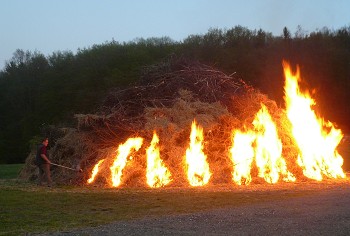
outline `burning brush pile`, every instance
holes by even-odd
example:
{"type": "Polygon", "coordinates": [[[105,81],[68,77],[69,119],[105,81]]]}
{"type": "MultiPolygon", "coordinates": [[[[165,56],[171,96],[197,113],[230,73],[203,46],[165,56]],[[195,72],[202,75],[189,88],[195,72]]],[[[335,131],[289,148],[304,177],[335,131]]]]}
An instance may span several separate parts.
{"type": "MultiPolygon", "coordinates": [[[[123,89],[116,89],[110,93],[97,114],[82,114],[76,115],[78,122],[76,129],[66,129],[50,151],[50,158],[53,162],[79,169],[84,169],[82,173],[60,168],[53,169],[53,179],[59,183],[88,184],[97,186],[122,187],[206,186],[223,184],[236,185],[247,185],[253,183],[268,183],[304,181],[310,179],[320,181],[325,178],[346,178],[342,168],[343,160],[336,149],[342,138],[341,130],[335,128],[331,122],[325,122],[311,109],[314,102],[307,92],[301,92],[298,85],[300,78],[299,70],[294,75],[288,64],[284,63],[285,79],[285,109],[277,107],[276,103],[232,75],[227,75],[208,66],[179,59],[172,59],[145,69],[140,81],[137,85],[123,89]]],[[[27,159],[27,163],[20,176],[27,179],[36,179],[37,174],[32,163],[36,152],[32,152],[27,159]]]]}

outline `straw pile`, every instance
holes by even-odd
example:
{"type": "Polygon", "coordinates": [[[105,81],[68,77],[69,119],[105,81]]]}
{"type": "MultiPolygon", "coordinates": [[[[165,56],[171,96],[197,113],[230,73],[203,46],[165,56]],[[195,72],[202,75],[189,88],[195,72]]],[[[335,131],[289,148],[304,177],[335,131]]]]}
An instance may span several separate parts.
{"type": "MultiPolygon", "coordinates": [[[[50,158],[53,162],[75,168],[85,170],[80,173],[59,168],[55,168],[52,173],[54,181],[58,183],[85,184],[90,175],[93,166],[101,159],[107,158],[94,184],[103,186],[109,184],[109,167],[115,154],[119,144],[123,143],[130,137],[142,137],[144,141],[142,148],[137,152],[132,153],[133,158],[123,170],[122,186],[133,186],[142,187],[146,186],[146,149],[149,145],[154,131],[158,134],[160,141],[160,154],[164,163],[170,171],[173,180],[169,186],[188,186],[184,168],[184,155],[189,142],[191,122],[195,119],[199,125],[203,127],[205,144],[204,149],[212,175],[210,181],[211,185],[232,183],[232,174],[233,166],[228,151],[232,145],[232,130],[237,129],[242,130],[252,128],[252,122],[256,113],[261,109],[261,103],[265,104],[277,125],[279,134],[283,144],[283,154],[289,168],[295,165],[296,149],[289,135],[289,123],[283,110],[277,107],[276,103],[232,75],[227,75],[209,66],[194,62],[189,62],[180,58],[172,58],[159,64],[145,68],[140,80],[136,85],[123,89],[115,89],[110,92],[103,103],[99,112],[95,114],[76,114],[77,127],[61,134],[50,151],[50,158]]],[[[35,150],[28,157],[25,167],[20,176],[26,179],[34,180],[38,177],[33,162],[35,150]]],[[[299,175],[300,169],[292,170],[294,174],[299,175]]],[[[257,176],[257,170],[255,166],[252,175],[257,176]]]]}

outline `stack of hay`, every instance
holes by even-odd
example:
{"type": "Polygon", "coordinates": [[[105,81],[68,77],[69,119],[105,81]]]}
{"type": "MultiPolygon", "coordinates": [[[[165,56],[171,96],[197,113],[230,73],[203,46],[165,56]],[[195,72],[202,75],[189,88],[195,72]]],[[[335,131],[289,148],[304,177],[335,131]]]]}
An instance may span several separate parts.
{"type": "MultiPolygon", "coordinates": [[[[232,130],[236,129],[251,128],[254,117],[261,107],[261,103],[265,104],[277,125],[280,137],[284,146],[283,155],[288,163],[295,162],[296,149],[289,135],[289,123],[283,110],[278,108],[275,102],[267,98],[267,96],[247,85],[241,80],[223,73],[203,64],[190,62],[177,58],[146,68],[138,83],[125,89],[116,89],[110,92],[97,114],[79,114],[75,116],[78,121],[76,129],[71,129],[60,137],[50,151],[50,158],[53,162],[72,167],[78,166],[84,170],[82,174],[59,168],[53,169],[53,179],[59,183],[85,184],[90,175],[93,166],[101,159],[107,158],[111,162],[119,144],[124,142],[130,137],[144,137],[144,143],[141,149],[133,155],[133,159],[123,170],[122,186],[146,186],[146,149],[149,145],[154,131],[158,134],[160,141],[160,152],[161,158],[172,174],[172,181],[170,186],[188,186],[184,166],[184,156],[189,143],[191,124],[194,119],[203,127],[205,144],[204,149],[212,174],[210,184],[224,184],[231,183],[233,166],[228,151],[232,145],[232,130]]],[[[20,176],[27,179],[34,179],[38,177],[32,162],[35,154],[34,150],[27,159],[27,163],[20,176]]],[[[110,170],[106,167],[100,172],[95,184],[109,185],[110,170]]],[[[290,170],[295,174],[300,170],[290,170]]],[[[252,172],[258,172],[255,166],[252,172]]]]}

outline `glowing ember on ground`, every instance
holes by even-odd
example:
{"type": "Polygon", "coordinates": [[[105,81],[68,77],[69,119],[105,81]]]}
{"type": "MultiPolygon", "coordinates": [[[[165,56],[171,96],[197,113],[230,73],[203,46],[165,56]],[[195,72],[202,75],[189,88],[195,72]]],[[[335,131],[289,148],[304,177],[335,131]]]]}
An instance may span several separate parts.
{"type": "Polygon", "coordinates": [[[116,187],[120,185],[121,181],[122,172],[127,163],[127,158],[129,155],[132,149],[136,150],[137,151],[140,149],[143,142],[143,138],[130,138],[123,144],[119,145],[118,149],[118,153],[114,161],[112,166],[110,167],[111,173],[112,187],[116,187]]]}
{"type": "Polygon", "coordinates": [[[94,167],[92,171],[91,177],[87,180],[87,184],[88,182],[89,184],[93,182],[95,178],[95,177],[97,174],[99,170],[99,166],[103,163],[105,159],[103,159],[99,161],[94,167]]]}
{"type": "Polygon", "coordinates": [[[161,187],[167,185],[171,180],[171,175],[170,171],[166,168],[162,161],[160,157],[160,153],[158,145],[159,141],[159,139],[156,133],[157,132],[154,132],[151,144],[147,149],[146,151],[147,155],[147,184],[151,187],[161,187]]]}
{"type": "Polygon", "coordinates": [[[211,174],[209,170],[209,166],[206,159],[206,155],[203,152],[203,131],[202,127],[198,126],[194,120],[191,127],[190,144],[186,151],[186,157],[185,155],[187,166],[187,174],[188,180],[191,186],[202,186],[208,183],[211,176],[211,174]]]}
{"type": "Polygon", "coordinates": [[[303,172],[306,177],[320,181],[323,177],[323,175],[332,178],[345,178],[345,175],[342,169],[343,160],[336,149],[343,136],[341,130],[335,128],[331,122],[324,122],[324,120],[316,116],[315,112],[310,108],[316,103],[310,96],[308,92],[302,93],[299,88],[298,83],[300,80],[300,72],[298,67],[295,74],[292,73],[289,65],[285,61],[283,64],[285,76],[285,97],[287,114],[289,119],[292,124],[292,133],[300,150],[297,162],[302,168],[303,172]]]}

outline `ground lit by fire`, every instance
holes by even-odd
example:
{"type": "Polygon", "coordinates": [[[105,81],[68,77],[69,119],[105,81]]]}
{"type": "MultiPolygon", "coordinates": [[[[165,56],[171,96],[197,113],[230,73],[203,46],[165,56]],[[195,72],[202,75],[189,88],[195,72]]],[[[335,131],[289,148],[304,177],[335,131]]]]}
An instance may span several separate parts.
{"type": "MultiPolygon", "coordinates": [[[[315,103],[308,91],[301,91],[299,85],[301,79],[299,67],[294,74],[288,63],[284,62],[285,84],[284,88],[285,110],[291,125],[290,132],[294,139],[299,151],[294,164],[301,169],[304,176],[309,179],[320,181],[326,178],[328,179],[347,178],[342,168],[343,162],[342,156],[338,153],[337,148],[343,137],[341,130],[334,127],[332,123],[317,116],[312,107],[315,103]]],[[[241,129],[232,130],[232,145],[227,151],[227,155],[230,159],[232,167],[232,183],[239,185],[247,185],[251,183],[252,177],[252,166],[256,166],[258,170],[258,177],[271,184],[281,181],[288,182],[294,182],[299,180],[291,170],[282,154],[283,146],[274,121],[265,105],[261,103],[261,108],[256,115],[251,128],[242,127],[241,129]]],[[[203,135],[203,128],[194,120],[191,126],[191,131],[186,151],[183,155],[183,168],[190,186],[206,186],[210,181],[212,174],[204,149],[205,141],[203,135]]],[[[93,168],[87,183],[92,184],[100,173],[99,169],[108,164],[109,172],[108,184],[113,187],[119,187],[123,180],[123,171],[132,160],[132,153],[137,152],[143,144],[145,138],[139,137],[133,137],[128,139],[117,148],[115,156],[99,160],[93,168]]],[[[158,144],[160,141],[155,130],[152,140],[146,150],[147,167],[146,172],[147,185],[153,188],[164,187],[173,181],[172,174],[162,159],[158,144]]]]}

